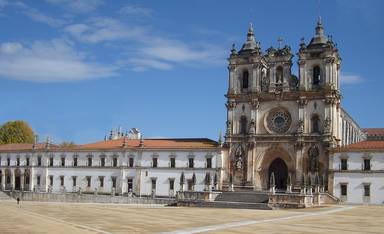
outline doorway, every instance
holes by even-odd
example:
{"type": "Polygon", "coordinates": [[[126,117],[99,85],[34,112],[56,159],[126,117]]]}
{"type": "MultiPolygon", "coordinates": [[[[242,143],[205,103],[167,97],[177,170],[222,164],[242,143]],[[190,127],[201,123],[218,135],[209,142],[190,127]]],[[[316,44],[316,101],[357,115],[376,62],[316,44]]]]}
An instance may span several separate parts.
{"type": "MultiPolygon", "coordinates": [[[[288,169],[286,163],[280,158],[276,158],[271,164],[269,168],[268,176],[268,180],[270,180],[271,177],[272,172],[273,173],[275,178],[275,185],[277,190],[286,190],[287,186],[288,173],[288,169]]],[[[270,184],[270,181],[269,182],[268,184],[270,184]]]]}

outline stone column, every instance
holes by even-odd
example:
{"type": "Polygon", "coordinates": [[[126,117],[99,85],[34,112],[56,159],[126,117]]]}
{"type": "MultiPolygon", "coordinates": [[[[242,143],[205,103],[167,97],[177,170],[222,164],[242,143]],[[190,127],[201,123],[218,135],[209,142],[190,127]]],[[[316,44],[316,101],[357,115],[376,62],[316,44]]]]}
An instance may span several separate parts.
{"type": "Polygon", "coordinates": [[[24,186],[25,180],[24,176],[26,175],[24,173],[20,173],[20,191],[24,191],[24,186]]]}
{"type": "Polygon", "coordinates": [[[30,170],[30,186],[29,184],[30,188],[29,187],[30,191],[33,191],[34,189],[34,183],[35,185],[34,176],[34,171],[33,166],[30,170]]]}
{"type": "Polygon", "coordinates": [[[235,89],[235,85],[234,81],[235,77],[235,66],[231,65],[229,67],[228,65],[229,75],[229,79],[228,92],[231,94],[233,94],[235,89]]]}
{"type": "Polygon", "coordinates": [[[300,90],[307,90],[307,85],[306,68],[306,62],[303,60],[299,60],[298,65],[299,63],[299,76],[300,84],[299,86],[300,90]]]}
{"type": "Polygon", "coordinates": [[[4,192],[6,185],[6,183],[5,170],[3,170],[2,173],[1,177],[2,175],[2,184],[1,187],[2,185],[2,189],[4,192]]]}
{"type": "Polygon", "coordinates": [[[302,142],[298,142],[295,144],[296,160],[296,166],[295,164],[296,169],[295,182],[292,181],[292,183],[297,185],[301,185],[301,180],[303,172],[304,167],[303,162],[303,157],[304,159],[303,152],[303,144],[302,142]]]}
{"type": "Polygon", "coordinates": [[[11,175],[10,174],[11,178],[11,190],[13,191],[15,188],[15,171],[13,170],[10,171],[11,175]]]}

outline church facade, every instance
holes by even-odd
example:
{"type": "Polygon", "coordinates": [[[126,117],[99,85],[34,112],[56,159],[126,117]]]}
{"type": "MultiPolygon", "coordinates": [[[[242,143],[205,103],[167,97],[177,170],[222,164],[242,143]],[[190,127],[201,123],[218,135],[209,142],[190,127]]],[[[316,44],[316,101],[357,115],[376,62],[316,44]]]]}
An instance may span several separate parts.
{"type": "Polygon", "coordinates": [[[276,48],[270,47],[263,54],[260,43],[256,41],[251,24],[249,28],[246,41],[238,52],[233,46],[230,54],[228,67],[229,73],[228,91],[226,95],[227,119],[226,125],[225,146],[228,150],[224,159],[226,168],[224,183],[232,184],[236,187],[247,187],[257,190],[264,190],[269,188],[269,180],[273,172],[277,189],[285,190],[289,179],[296,187],[305,184],[313,184],[316,179],[326,186],[328,182],[328,173],[329,151],[335,147],[357,142],[363,139],[363,134],[359,127],[341,106],[340,75],[341,59],[337,48],[331,37],[325,38],[321,18],[316,25],[315,35],[307,45],[302,38],[297,54],[298,77],[292,74],[293,54],[289,46],[276,48]]]}

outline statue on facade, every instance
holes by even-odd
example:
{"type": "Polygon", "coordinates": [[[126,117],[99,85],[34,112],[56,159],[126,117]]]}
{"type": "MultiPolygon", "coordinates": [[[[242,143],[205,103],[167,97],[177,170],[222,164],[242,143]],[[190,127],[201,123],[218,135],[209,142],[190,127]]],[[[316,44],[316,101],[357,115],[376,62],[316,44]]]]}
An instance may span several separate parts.
{"type": "Polygon", "coordinates": [[[324,125],[324,132],[329,133],[331,130],[331,120],[328,116],[325,120],[324,125]]]}
{"type": "Polygon", "coordinates": [[[269,88],[269,79],[267,75],[267,72],[266,68],[263,68],[262,70],[261,85],[261,90],[264,92],[268,92],[269,88]]]}
{"type": "Polygon", "coordinates": [[[310,162],[309,167],[311,168],[309,168],[311,172],[317,172],[318,170],[318,166],[319,150],[317,146],[315,145],[313,145],[309,150],[309,158],[310,162]]]}
{"type": "Polygon", "coordinates": [[[226,123],[227,126],[226,131],[226,135],[228,135],[232,134],[232,123],[229,119],[226,123]]]}
{"type": "Polygon", "coordinates": [[[302,133],[304,132],[304,121],[300,119],[298,121],[297,133],[301,134],[302,133]]]}
{"type": "Polygon", "coordinates": [[[254,119],[252,119],[250,124],[249,133],[251,134],[255,134],[255,132],[256,124],[254,119]]]}

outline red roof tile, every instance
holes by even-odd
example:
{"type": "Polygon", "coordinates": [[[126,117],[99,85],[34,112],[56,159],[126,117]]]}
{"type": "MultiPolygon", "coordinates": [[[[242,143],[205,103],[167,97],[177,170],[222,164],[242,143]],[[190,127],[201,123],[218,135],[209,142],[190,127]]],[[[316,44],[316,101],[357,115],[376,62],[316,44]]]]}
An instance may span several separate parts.
{"type": "Polygon", "coordinates": [[[367,134],[367,135],[378,136],[384,136],[384,128],[365,128],[361,130],[367,134]]]}
{"type": "Polygon", "coordinates": [[[332,151],[337,152],[358,151],[384,151],[384,141],[372,141],[368,140],[370,141],[363,141],[352,144],[342,147],[337,148],[332,151]]]}

